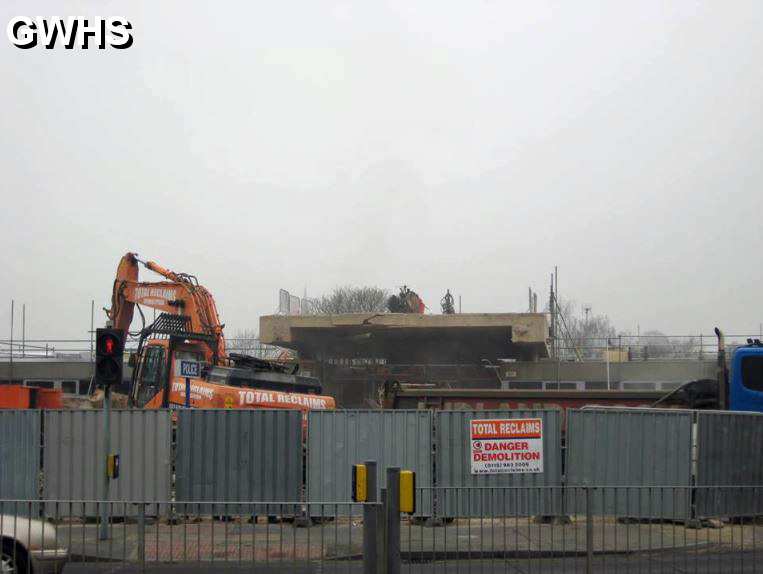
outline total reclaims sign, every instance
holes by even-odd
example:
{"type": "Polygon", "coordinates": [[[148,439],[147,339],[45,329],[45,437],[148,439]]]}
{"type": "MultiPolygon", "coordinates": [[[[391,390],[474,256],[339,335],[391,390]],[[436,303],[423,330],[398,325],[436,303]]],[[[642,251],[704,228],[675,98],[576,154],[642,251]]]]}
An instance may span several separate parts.
{"type": "Polygon", "coordinates": [[[471,474],[523,473],[543,473],[543,422],[541,418],[530,418],[528,419],[479,419],[470,421],[471,463],[471,474]]]}
{"type": "Polygon", "coordinates": [[[105,49],[107,45],[115,49],[126,49],[133,45],[132,25],[126,18],[120,17],[99,18],[101,17],[75,17],[71,16],[66,18],[38,16],[34,18],[26,16],[18,16],[10,20],[7,27],[7,35],[10,42],[19,49],[31,49],[39,46],[50,49],[60,46],[70,50],[76,47],[83,49],[94,48],[105,49]]]}

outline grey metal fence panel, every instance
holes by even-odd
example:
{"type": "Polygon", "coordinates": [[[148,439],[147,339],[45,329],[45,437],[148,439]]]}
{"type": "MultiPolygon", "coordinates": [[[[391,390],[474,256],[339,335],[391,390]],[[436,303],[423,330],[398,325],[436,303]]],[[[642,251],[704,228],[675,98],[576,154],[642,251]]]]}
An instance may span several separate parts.
{"type": "Polygon", "coordinates": [[[178,419],[176,469],[176,499],[180,501],[263,501],[300,502],[303,471],[302,454],[302,413],[295,410],[197,410],[179,410],[178,419]]]}
{"type": "Polygon", "coordinates": [[[763,415],[750,413],[714,412],[698,412],[697,417],[697,456],[696,479],[697,488],[696,503],[698,516],[737,516],[759,514],[763,513],[763,432],[763,415]],[[719,489],[701,488],[711,486],[737,486],[741,488],[719,489]]]}
{"type": "Polygon", "coordinates": [[[542,487],[559,487],[562,483],[561,412],[557,410],[475,410],[471,411],[440,411],[436,413],[435,424],[436,433],[435,455],[436,513],[441,516],[486,516],[544,514],[553,515],[562,513],[560,490],[542,487]],[[543,473],[487,474],[479,475],[471,474],[471,460],[470,421],[474,419],[515,419],[520,418],[541,418],[543,423],[543,473]],[[507,491],[507,487],[537,487],[514,492],[507,491]]]}
{"type": "MultiPolygon", "coordinates": [[[[595,511],[631,517],[686,518],[690,516],[691,499],[689,487],[692,483],[692,433],[693,411],[586,409],[568,411],[566,462],[566,485],[571,486],[630,486],[634,489],[608,489],[607,496],[594,497],[595,511]],[[653,489],[657,487],[678,487],[674,489],[653,489]]],[[[581,513],[584,502],[571,496],[570,509],[581,513]]]]}
{"type": "MultiPolygon", "coordinates": [[[[103,456],[104,424],[103,411],[44,411],[43,453],[43,499],[48,500],[103,500],[140,502],[169,501],[171,492],[171,451],[172,429],[171,413],[167,410],[113,410],[111,414],[111,453],[120,455],[119,477],[110,481],[108,496],[104,492],[105,461],[103,456]]],[[[48,504],[48,513],[66,513],[66,505],[48,504]]],[[[94,505],[88,505],[84,511],[90,515],[96,510],[94,505]]],[[[81,513],[84,509],[76,508],[73,512],[81,513]]]]}
{"type": "MultiPolygon", "coordinates": [[[[307,468],[308,502],[345,502],[351,500],[351,466],[371,459],[377,462],[379,488],[386,487],[386,468],[394,466],[415,471],[417,486],[432,487],[431,455],[432,451],[432,413],[428,411],[383,410],[344,410],[340,411],[311,411],[308,416],[308,445],[307,468]]],[[[425,516],[431,514],[431,497],[423,496],[418,499],[417,514],[425,516]]],[[[312,512],[316,514],[332,515],[346,507],[320,506],[312,505],[312,512]]]]}
{"type": "Polygon", "coordinates": [[[0,410],[0,499],[35,500],[39,499],[38,486],[38,477],[40,462],[41,414],[36,410],[0,410]]]}

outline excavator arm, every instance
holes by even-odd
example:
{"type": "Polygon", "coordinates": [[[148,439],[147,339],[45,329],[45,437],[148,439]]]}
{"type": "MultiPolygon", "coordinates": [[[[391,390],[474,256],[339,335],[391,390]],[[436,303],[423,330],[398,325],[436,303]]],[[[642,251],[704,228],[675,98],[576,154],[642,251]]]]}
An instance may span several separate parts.
{"type": "Polygon", "coordinates": [[[133,318],[135,305],[141,305],[159,310],[170,314],[189,316],[192,332],[214,336],[216,344],[216,353],[218,357],[225,357],[225,342],[214,299],[207,289],[200,285],[194,276],[170,271],[154,262],[142,262],[135,253],[127,253],[122,258],[118,266],[112,294],[112,307],[106,311],[113,327],[128,331],[133,318]],[[139,264],[167,279],[159,282],[142,282],[138,280],[139,264]]]}

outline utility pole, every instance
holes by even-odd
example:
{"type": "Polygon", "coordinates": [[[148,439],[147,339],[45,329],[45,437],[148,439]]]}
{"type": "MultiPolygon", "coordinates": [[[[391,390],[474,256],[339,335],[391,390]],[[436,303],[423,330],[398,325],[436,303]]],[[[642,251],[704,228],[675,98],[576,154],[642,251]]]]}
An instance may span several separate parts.
{"type": "Polygon", "coordinates": [[[91,300],[91,310],[90,333],[90,351],[91,373],[91,380],[95,375],[95,368],[94,345],[94,300],[91,300]]]}
{"type": "Polygon", "coordinates": [[[611,390],[610,385],[610,358],[609,343],[609,339],[607,336],[606,343],[606,347],[605,351],[606,355],[606,370],[607,386],[607,390],[611,390]]]}
{"type": "Polygon", "coordinates": [[[25,316],[25,303],[23,303],[22,306],[22,358],[26,357],[25,356],[25,327],[26,323],[25,316]]]}
{"type": "Polygon", "coordinates": [[[558,307],[555,289],[555,283],[556,267],[555,272],[551,276],[549,307],[551,314],[551,329],[552,351],[556,364],[556,377],[557,389],[559,388],[560,382],[560,361],[558,340],[557,333],[557,317],[558,307]]]}
{"type": "Polygon", "coordinates": [[[537,293],[533,291],[531,287],[528,287],[528,294],[529,300],[528,313],[537,313],[537,293]]]}
{"type": "Polygon", "coordinates": [[[13,340],[14,318],[14,309],[15,302],[12,298],[11,305],[11,310],[10,333],[10,344],[9,349],[10,365],[9,382],[12,383],[13,381],[13,340]]]}
{"type": "MultiPolygon", "coordinates": [[[[109,492],[110,479],[107,468],[111,445],[110,444],[111,423],[110,422],[111,400],[111,392],[110,385],[104,386],[103,411],[103,427],[104,435],[102,459],[104,466],[104,473],[103,477],[104,485],[104,492],[102,505],[100,511],[99,540],[107,540],[109,537],[109,517],[110,513],[109,502],[110,497],[109,492]]],[[[140,511],[144,512],[144,508],[140,511]]]]}

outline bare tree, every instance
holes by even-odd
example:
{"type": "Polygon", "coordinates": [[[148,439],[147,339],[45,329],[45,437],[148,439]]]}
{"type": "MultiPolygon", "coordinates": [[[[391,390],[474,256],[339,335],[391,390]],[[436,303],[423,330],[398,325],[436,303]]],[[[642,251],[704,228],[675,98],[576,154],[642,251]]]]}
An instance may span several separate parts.
{"type": "MultiPolygon", "coordinates": [[[[619,345],[635,358],[649,358],[660,359],[688,357],[698,352],[698,340],[694,337],[670,337],[657,330],[647,330],[639,338],[629,333],[618,331],[606,314],[589,314],[587,308],[585,314],[579,313],[577,304],[572,300],[559,299],[558,304],[558,337],[561,341],[560,355],[567,358],[579,357],[584,359],[601,358],[605,350],[619,345]]],[[[544,312],[549,312],[548,306],[544,312]]]]}
{"type": "Polygon", "coordinates": [[[697,340],[693,337],[688,337],[676,338],[670,337],[657,330],[651,330],[643,333],[640,339],[640,344],[644,358],[684,358],[691,355],[697,351],[697,340]]]}
{"type": "MultiPolygon", "coordinates": [[[[580,316],[577,311],[577,304],[571,300],[560,299],[557,304],[559,316],[558,327],[558,336],[561,340],[561,355],[571,357],[578,357],[586,359],[601,358],[603,350],[607,348],[609,340],[615,338],[617,331],[608,316],[604,314],[587,314],[580,316]]],[[[547,307],[545,312],[550,312],[547,307]]]]}
{"type": "Polygon", "coordinates": [[[231,338],[226,338],[226,351],[253,355],[252,354],[259,350],[260,346],[256,331],[252,329],[238,329],[231,338]]]}
{"type": "Polygon", "coordinates": [[[335,288],[330,294],[311,301],[303,310],[303,314],[315,315],[322,314],[356,313],[360,312],[379,313],[387,312],[387,300],[389,296],[389,291],[382,288],[369,286],[361,287],[344,286],[335,288]]]}

